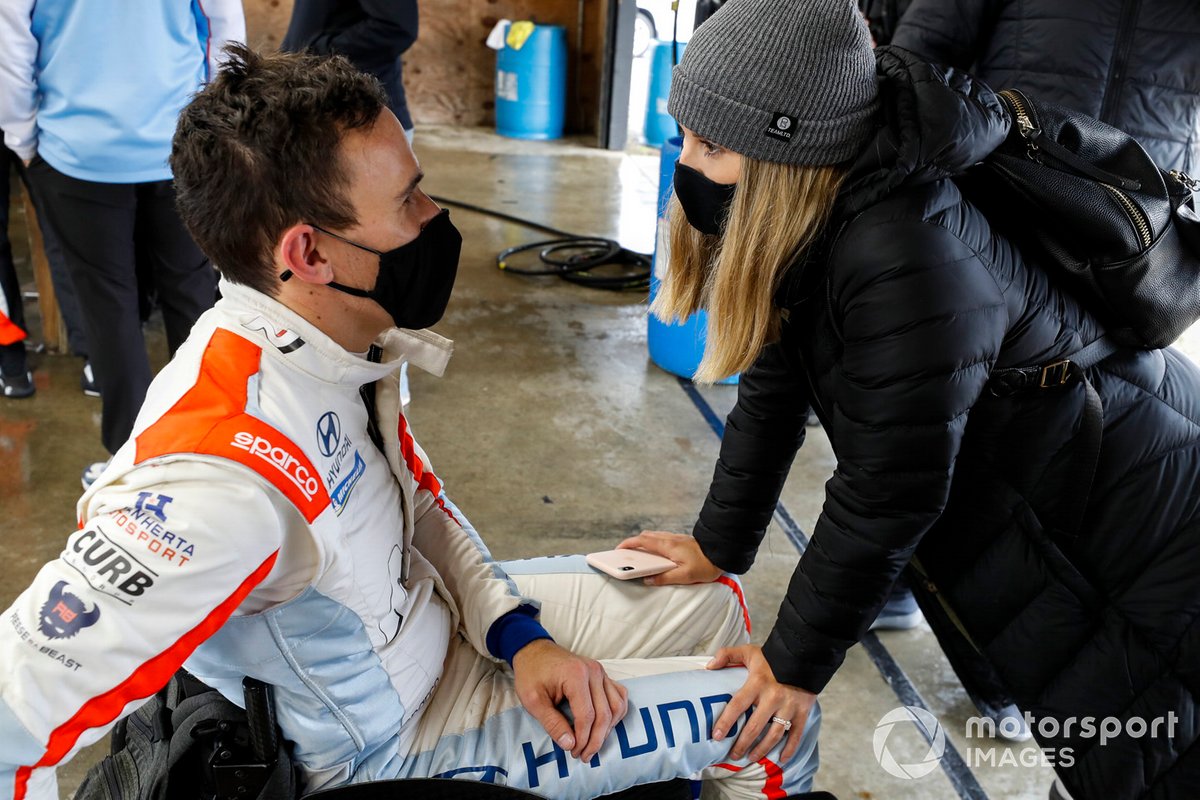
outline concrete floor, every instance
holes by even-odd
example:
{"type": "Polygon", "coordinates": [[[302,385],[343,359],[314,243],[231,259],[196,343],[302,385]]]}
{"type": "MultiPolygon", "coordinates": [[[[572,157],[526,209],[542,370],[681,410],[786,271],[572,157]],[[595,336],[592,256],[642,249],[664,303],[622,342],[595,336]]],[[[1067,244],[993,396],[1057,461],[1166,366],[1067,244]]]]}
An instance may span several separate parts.
{"type": "MultiPolygon", "coordinates": [[[[693,398],[680,381],[656,368],[647,358],[645,296],[588,290],[551,278],[519,278],[495,269],[495,252],[539,236],[527,230],[456,209],[451,213],[466,238],[457,286],[440,331],[456,340],[457,352],[444,379],[413,373],[412,426],[456,502],[467,513],[499,558],[599,550],[645,528],[688,532],[705,494],[720,442],[700,408],[709,405],[722,420],[736,399],[734,387],[705,388],[693,398]]],[[[855,649],[821,698],[825,713],[817,786],[844,800],[975,798],[1034,800],[1045,798],[1053,773],[1037,763],[1037,746],[965,738],[966,719],[975,713],[926,626],[911,631],[886,633],[855,649]],[[943,757],[940,768],[921,778],[897,778],[881,767],[875,750],[887,733],[876,729],[885,713],[911,702],[915,694],[939,718],[950,744],[973,765],[957,770],[957,790],[943,757]]],[[[518,143],[480,131],[421,128],[416,138],[429,192],[529,217],[568,230],[617,238],[633,250],[650,251],[653,243],[658,157],[649,150],[614,155],[571,143],[518,143]]],[[[56,556],[72,528],[81,468],[100,457],[98,402],[80,394],[78,360],[40,354],[32,359],[39,393],[32,401],[0,401],[0,538],[5,558],[0,578],[0,608],[11,602],[43,562],[56,556]]],[[[779,525],[773,525],[754,568],[745,578],[757,642],[768,634],[799,551],[779,525]]],[[[799,528],[810,532],[823,500],[823,484],[835,465],[827,439],[815,428],[795,464],[782,501],[799,528]]],[[[919,762],[929,749],[912,724],[901,723],[885,742],[900,763],[919,762]]],[[[59,771],[63,799],[69,797],[86,768],[106,750],[101,742],[59,771]]],[[[151,325],[150,346],[159,364],[166,355],[161,332],[151,325]]],[[[21,233],[14,231],[25,277],[29,278],[21,233]]]]}

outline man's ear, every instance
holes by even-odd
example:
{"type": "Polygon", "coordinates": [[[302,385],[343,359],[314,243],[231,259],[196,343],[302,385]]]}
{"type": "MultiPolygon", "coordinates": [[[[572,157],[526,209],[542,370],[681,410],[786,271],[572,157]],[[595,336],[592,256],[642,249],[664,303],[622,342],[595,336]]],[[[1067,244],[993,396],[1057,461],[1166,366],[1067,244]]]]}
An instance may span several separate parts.
{"type": "Polygon", "coordinates": [[[311,225],[297,224],[285,230],[279,241],[276,252],[276,262],[280,269],[281,275],[291,273],[289,277],[303,282],[325,284],[333,279],[332,267],[317,248],[314,229],[311,225]]]}

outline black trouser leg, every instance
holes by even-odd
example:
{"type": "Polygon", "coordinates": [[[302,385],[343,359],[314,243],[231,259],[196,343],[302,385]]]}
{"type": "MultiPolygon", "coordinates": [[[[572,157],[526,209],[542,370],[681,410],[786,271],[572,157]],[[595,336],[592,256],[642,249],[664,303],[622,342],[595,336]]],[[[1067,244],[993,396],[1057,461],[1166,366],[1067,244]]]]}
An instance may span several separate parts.
{"type": "Polygon", "coordinates": [[[86,356],[89,352],[87,337],[73,281],[66,263],[60,240],[48,218],[44,203],[34,184],[30,181],[27,170],[22,167],[22,175],[30,194],[38,220],[43,242],[43,247],[49,266],[51,278],[60,314],[67,331],[68,349],[74,356],[86,356]]]}
{"type": "MultiPolygon", "coordinates": [[[[18,327],[27,330],[24,316],[22,299],[8,234],[11,175],[10,165],[16,162],[15,156],[0,144],[0,221],[0,289],[3,293],[5,315],[18,327]]],[[[26,370],[26,348],[24,340],[7,345],[0,345],[0,372],[8,376],[23,375],[26,370]]]]}
{"type": "Polygon", "coordinates": [[[188,233],[176,210],[173,183],[169,181],[140,184],[137,188],[137,252],[142,268],[139,273],[151,276],[162,310],[171,356],[189,335],[197,318],[214,304],[216,297],[216,272],[188,233]]]}
{"type": "Polygon", "coordinates": [[[137,213],[137,185],[127,184],[105,184],[79,180],[58,172],[40,158],[35,158],[28,172],[43,200],[48,219],[61,240],[66,263],[81,302],[80,308],[90,348],[89,354],[102,396],[101,440],[108,452],[115,452],[128,438],[150,382],[151,372],[139,319],[134,236],[137,213]]]}

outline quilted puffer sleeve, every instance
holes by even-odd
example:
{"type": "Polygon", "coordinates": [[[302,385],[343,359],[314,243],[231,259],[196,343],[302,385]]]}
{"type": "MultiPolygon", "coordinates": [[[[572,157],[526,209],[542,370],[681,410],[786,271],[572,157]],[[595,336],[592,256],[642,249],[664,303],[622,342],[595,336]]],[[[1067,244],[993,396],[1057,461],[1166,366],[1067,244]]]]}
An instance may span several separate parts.
{"type": "Polygon", "coordinates": [[[826,405],[837,446],[837,468],[826,486],[826,499],[809,547],[800,560],[764,650],[778,680],[819,693],[844,660],[846,650],[864,634],[920,540],[944,509],[969,411],[982,392],[1008,326],[1001,289],[977,254],[946,229],[917,219],[864,225],[849,230],[831,262],[832,318],[842,340],[842,356],[833,376],[832,396],[826,405]]]}
{"type": "Polygon", "coordinates": [[[767,347],[753,366],[742,375],[739,382],[737,403],[727,419],[719,456],[711,486],[693,533],[706,556],[723,570],[739,574],[746,572],[751,566],[771,518],[796,452],[804,441],[809,402],[803,376],[790,366],[780,344],[776,343],[767,347]]]}
{"type": "Polygon", "coordinates": [[[970,71],[985,49],[1001,9],[1009,0],[914,0],[901,18],[891,42],[932,62],[962,70],[970,71]]]}

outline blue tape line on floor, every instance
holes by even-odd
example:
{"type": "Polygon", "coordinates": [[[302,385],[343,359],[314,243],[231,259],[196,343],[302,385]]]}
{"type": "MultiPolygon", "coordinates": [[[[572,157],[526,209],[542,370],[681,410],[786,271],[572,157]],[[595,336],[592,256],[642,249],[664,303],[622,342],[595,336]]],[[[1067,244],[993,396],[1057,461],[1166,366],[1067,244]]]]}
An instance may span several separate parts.
{"type": "MultiPolygon", "coordinates": [[[[861,641],[864,650],[901,703],[931,711],[917,689],[875,633],[868,633],[861,641]]],[[[987,795],[953,744],[947,738],[940,766],[962,800],[988,800],[987,795]]],[[[679,384],[719,439],[724,436],[724,423],[690,380],[679,378],[679,384]]],[[[802,554],[808,543],[808,539],[781,501],[777,505],[775,516],[785,534],[802,554]]],[[[922,725],[915,725],[927,742],[932,742],[930,734],[922,725]]]]}

